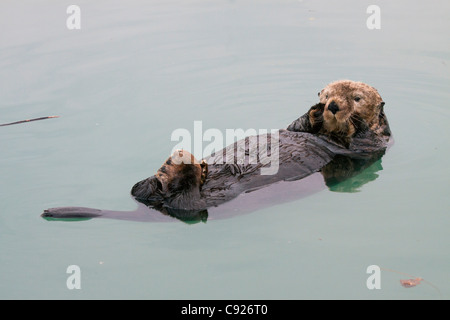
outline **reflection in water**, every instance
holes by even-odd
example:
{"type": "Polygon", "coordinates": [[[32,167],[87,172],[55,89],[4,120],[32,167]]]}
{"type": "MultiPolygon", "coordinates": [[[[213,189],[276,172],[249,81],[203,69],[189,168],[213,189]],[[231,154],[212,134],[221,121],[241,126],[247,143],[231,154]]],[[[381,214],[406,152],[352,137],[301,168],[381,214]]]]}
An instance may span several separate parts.
{"type": "Polygon", "coordinates": [[[359,192],[361,187],[365,184],[378,178],[377,172],[383,169],[381,159],[384,153],[382,154],[377,154],[368,159],[355,159],[340,155],[338,155],[327,165],[321,170],[324,180],[330,191],[337,192],[349,192],[347,193],[359,192]]]}
{"type": "Polygon", "coordinates": [[[194,224],[200,222],[206,223],[208,216],[208,212],[206,209],[202,210],[189,210],[177,209],[168,207],[160,206],[161,207],[150,206],[150,207],[159,211],[163,214],[172,217],[189,224],[194,224]]]}
{"type": "MultiPolygon", "coordinates": [[[[385,152],[384,151],[362,158],[357,158],[341,155],[336,155],[334,159],[321,170],[326,185],[330,191],[339,192],[359,192],[361,187],[365,184],[379,178],[377,172],[383,169],[381,163],[381,159],[385,152]]],[[[163,214],[177,219],[186,223],[192,224],[200,222],[206,222],[208,218],[208,212],[206,209],[201,211],[176,209],[165,207],[156,207],[142,201],[139,201],[159,211],[163,214]]]]}
{"type": "MultiPolygon", "coordinates": [[[[87,220],[95,217],[100,218],[108,218],[137,221],[164,221],[163,217],[170,217],[179,220],[188,224],[193,224],[207,221],[209,213],[207,209],[199,210],[188,210],[176,209],[165,206],[136,199],[140,204],[138,210],[125,212],[117,211],[103,210],[80,207],[72,207],[56,208],[45,210],[41,216],[47,220],[78,221],[87,220]]],[[[381,161],[384,151],[383,152],[360,155],[357,158],[343,155],[336,155],[333,160],[320,170],[326,185],[330,191],[339,192],[358,192],[363,185],[378,178],[378,171],[382,170],[381,161]]],[[[262,203],[261,195],[255,195],[257,203],[262,203]]],[[[296,198],[302,198],[302,193],[294,194],[296,198]]],[[[247,206],[244,200],[242,207],[247,206]]],[[[313,188],[308,184],[307,189],[313,188]]],[[[284,200],[287,201],[286,194],[284,200]]],[[[287,183],[295,183],[293,182],[284,182],[287,183]]]]}

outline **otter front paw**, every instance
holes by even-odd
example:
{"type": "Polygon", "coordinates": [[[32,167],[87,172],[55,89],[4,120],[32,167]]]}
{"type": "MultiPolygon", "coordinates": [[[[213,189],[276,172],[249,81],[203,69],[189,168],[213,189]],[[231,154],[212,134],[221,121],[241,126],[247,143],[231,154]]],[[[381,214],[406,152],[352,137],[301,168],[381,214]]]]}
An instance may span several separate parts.
{"type": "Polygon", "coordinates": [[[303,132],[315,134],[321,130],[323,124],[323,120],[324,104],[319,103],[311,107],[309,111],[299,118],[291,123],[287,128],[288,131],[303,132]]]}
{"type": "Polygon", "coordinates": [[[183,150],[176,150],[165,162],[158,171],[156,175],[157,178],[161,184],[162,188],[161,188],[164,193],[174,193],[185,190],[199,189],[202,183],[206,178],[207,167],[203,163],[201,164],[196,160],[194,156],[187,151],[183,150]]]}
{"type": "Polygon", "coordinates": [[[200,185],[202,186],[205,183],[208,172],[208,165],[206,161],[204,160],[203,159],[200,165],[202,170],[201,177],[200,185]]]}

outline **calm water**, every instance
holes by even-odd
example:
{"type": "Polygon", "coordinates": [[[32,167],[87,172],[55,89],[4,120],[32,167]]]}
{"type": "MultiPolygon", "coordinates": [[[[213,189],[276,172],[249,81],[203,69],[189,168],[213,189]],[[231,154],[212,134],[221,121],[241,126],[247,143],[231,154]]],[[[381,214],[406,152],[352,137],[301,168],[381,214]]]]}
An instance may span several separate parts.
{"type": "Polygon", "coordinates": [[[381,9],[381,30],[369,30],[366,26],[368,1],[225,1],[77,1],[81,11],[81,30],[68,30],[66,25],[68,1],[4,1],[0,2],[0,123],[50,115],[60,118],[0,128],[0,299],[53,299],[217,299],[450,299],[449,135],[450,61],[448,2],[376,1],[381,9]],[[351,194],[325,189],[305,198],[291,200],[226,219],[211,219],[206,223],[146,223],[102,219],[77,222],[50,222],[39,217],[44,208],[70,205],[133,211],[137,205],[128,193],[134,183],[153,174],[175,146],[170,133],[179,127],[191,130],[196,119],[206,128],[283,128],[317,101],[317,92],[330,82],[342,78],[363,81],[376,87],[381,94],[396,142],[374,170],[377,178],[351,194]],[[380,290],[368,290],[366,267],[376,264],[382,268],[380,290]],[[68,265],[78,265],[81,270],[81,290],[69,290],[66,285],[68,265]],[[398,280],[420,277],[427,281],[413,288],[403,288],[398,280]]]}

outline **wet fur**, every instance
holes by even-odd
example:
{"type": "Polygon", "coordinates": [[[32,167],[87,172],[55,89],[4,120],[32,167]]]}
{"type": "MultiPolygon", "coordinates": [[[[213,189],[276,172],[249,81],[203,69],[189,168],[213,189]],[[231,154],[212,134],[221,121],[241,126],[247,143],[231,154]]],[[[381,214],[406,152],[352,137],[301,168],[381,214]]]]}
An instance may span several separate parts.
{"type": "MultiPolygon", "coordinates": [[[[184,220],[194,216],[204,221],[208,215],[206,209],[230,200],[243,192],[248,192],[284,180],[288,181],[301,179],[315,172],[321,171],[327,184],[346,179],[356,174],[381,157],[385,152],[391,133],[388,122],[383,109],[384,103],[377,90],[363,83],[346,80],[330,83],[319,94],[319,103],[311,107],[305,114],[294,121],[284,130],[279,130],[279,153],[280,167],[278,173],[272,176],[264,176],[259,173],[260,166],[247,163],[222,164],[227,161],[217,162],[226,158],[225,149],[199,162],[186,150],[178,150],[164,162],[156,174],[135,184],[130,192],[137,200],[164,213],[184,220]],[[333,113],[329,108],[332,101],[339,106],[339,111],[333,113]]],[[[101,215],[96,209],[67,207],[44,210],[44,217],[64,217],[90,215],[96,216],[101,215]]],[[[250,140],[246,138],[246,148],[250,140]]],[[[269,146],[270,137],[266,138],[269,146]]]]}
{"type": "MultiPolygon", "coordinates": [[[[346,80],[332,83],[322,90],[319,94],[320,102],[313,106],[303,115],[289,125],[286,132],[280,130],[280,162],[299,161],[291,154],[305,150],[301,149],[301,145],[307,146],[302,141],[305,137],[289,136],[288,132],[309,133],[317,136],[327,142],[331,142],[339,148],[347,149],[348,154],[360,152],[370,145],[375,146],[370,152],[382,149],[390,135],[388,123],[383,111],[384,103],[376,90],[365,84],[346,80]],[[328,109],[332,102],[339,106],[339,110],[334,114],[328,109]],[[292,145],[291,139],[294,139],[294,149],[290,149],[292,145]],[[359,102],[355,101],[355,96],[359,97],[359,102]]],[[[224,200],[224,195],[232,186],[245,185],[243,178],[250,173],[253,178],[247,183],[257,188],[266,182],[257,182],[258,179],[262,181],[262,177],[256,177],[258,167],[249,165],[211,165],[212,172],[208,173],[208,167],[204,159],[201,164],[186,150],[183,156],[193,164],[175,164],[172,158],[178,156],[176,151],[158,171],[156,175],[162,186],[162,190],[154,190],[157,195],[160,191],[166,206],[174,208],[189,208],[188,204],[182,203],[188,198],[193,202],[199,202],[194,206],[214,204],[213,198],[219,202],[224,200]],[[208,189],[202,193],[201,187],[206,180],[208,189]]],[[[365,163],[366,159],[354,161],[343,157],[334,164],[326,166],[322,170],[325,180],[332,181],[332,176],[346,177],[356,170],[349,170],[346,176],[345,168],[350,169],[356,164],[359,169],[363,167],[358,161],[365,163]]],[[[314,161],[314,165],[319,165],[321,160],[334,158],[325,152],[314,161]]],[[[311,151],[318,152],[318,145],[311,145],[311,151]]],[[[304,161],[306,154],[298,159],[304,161]]],[[[286,178],[277,177],[273,181],[286,178]]],[[[136,193],[132,194],[142,200],[136,193]]]]}

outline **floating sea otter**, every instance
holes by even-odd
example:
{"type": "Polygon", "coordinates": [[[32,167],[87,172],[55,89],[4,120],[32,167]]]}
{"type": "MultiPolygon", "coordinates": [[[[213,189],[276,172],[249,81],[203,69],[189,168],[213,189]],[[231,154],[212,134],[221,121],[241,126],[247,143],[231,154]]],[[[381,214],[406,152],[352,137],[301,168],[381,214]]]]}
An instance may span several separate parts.
{"type": "MultiPolygon", "coordinates": [[[[133,197],[141,204],[137,210],[132,212],[124,212],[75,207],[52,208],[45,210],[42,216],[49,219],[84,218],[101,217],[130,220],[155,221],[168,216],[174,217],[184,221],[205,221],[208,217],[215,218],[243,211],[250,211],[254,208],[291,200],[322,189],[325,183],[329,188],[335,188],[338,183],[356,176],[375,163],[383,156],[391,140],[391,132],[383,109],[384,103],[376,89],[364,83],[347,80],[342,80],[331,83],[319,92],[319,103],[310,108],[308,112],[293,122],[288,127],[277,132],[276,151],[273,147],[274,134],[261,135],[256,138],[247,137],[200,161],[187,151],[179,150],[169,157],[155,175],[136,183],[131,190],[133,197]],[[267,146],[266,156],[275,151],[279,153],[278,171],[273,174],[261,174],[260,170],[268,166],[259,153],[257,163],[250,161],[249,150],[258,150],[262,145],[267,146]],[[238,158],[239,146],[245,146],[244,155],[244,159],[238,158]],[[148,208],[156,209],[165,215],[161,215],[148,208]],[[316,179],[320,175],[321,183],[316,179]]],[[[362,184],[377,177],[371,169],[368,178],[360,179],[362,184]]]]}

